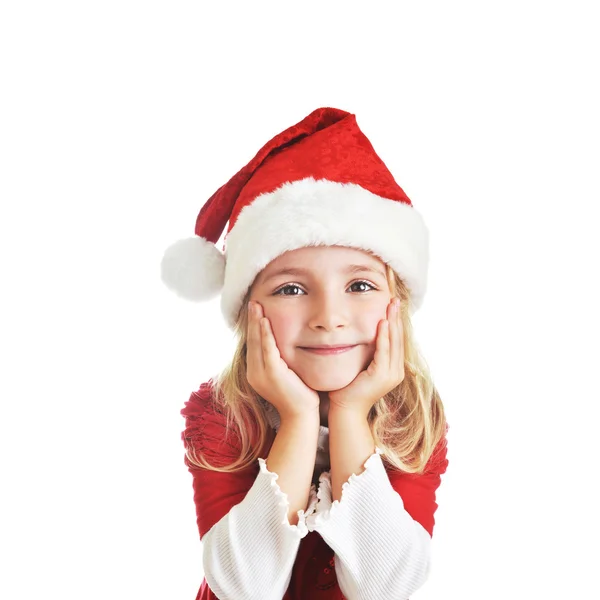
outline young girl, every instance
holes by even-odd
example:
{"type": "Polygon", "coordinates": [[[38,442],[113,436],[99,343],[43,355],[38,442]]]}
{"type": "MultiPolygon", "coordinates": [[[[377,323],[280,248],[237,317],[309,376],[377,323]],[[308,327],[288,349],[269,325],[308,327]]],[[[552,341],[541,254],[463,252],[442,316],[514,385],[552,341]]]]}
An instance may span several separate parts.
{"type": "Polygon", "coordinates": [[[239,344],[227,369],[192,393],[181,414],[186,418],[182,439],[186,449],[185,463],[191,472],[205,576],[196,599],[245,600],[404,600],[424,584],[430,570],[436,493],[447,466],[446,445],[447,426],[442,403],[415,342],[409,318],[421,304],[427,287],[428,233],[422,219],[358,126],[354,115],[332,108],[320,108],[270,140],[255,157],[210,198],[198,215],[194,237],[176,242],[164,253],[161,276],[166,285],[184,298],[200,302],[221,292],[221,308],[228,325],[235,331],[239,344]],[[215,247],[228,221],[224,254],[215,247]]]}

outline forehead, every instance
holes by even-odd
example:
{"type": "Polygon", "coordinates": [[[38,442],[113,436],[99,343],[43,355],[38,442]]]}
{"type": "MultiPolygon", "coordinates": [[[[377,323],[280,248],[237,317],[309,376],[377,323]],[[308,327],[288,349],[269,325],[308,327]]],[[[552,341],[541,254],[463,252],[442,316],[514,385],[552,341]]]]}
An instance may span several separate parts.
{"type": "Polygon", "coordinates": [[[262,282],[279,272],[297,269],[311,273],[320,274],[326,272],[330,274],[336,272],[341,274],[351,271],[358,272],[361,267],[373,270],[385,277],[385,263],[376,256],[360,249],[337,246],[312,246],[289,251],[279,256],[268,264],[260,274],[258,280],[262,282]]]}

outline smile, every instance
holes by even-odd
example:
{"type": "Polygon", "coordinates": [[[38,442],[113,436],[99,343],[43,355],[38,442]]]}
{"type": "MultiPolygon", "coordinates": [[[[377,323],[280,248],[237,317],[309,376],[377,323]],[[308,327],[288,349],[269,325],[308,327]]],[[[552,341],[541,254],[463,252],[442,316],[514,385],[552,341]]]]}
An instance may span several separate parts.
{"type": "Polygon", "coordinates": [[[356,347],[356,345],[351,346],[334,347],[312,348],[300,348],[300,349],[314,354],[321,355],[334,355],[343,353],[347,352],[356,347]]]}

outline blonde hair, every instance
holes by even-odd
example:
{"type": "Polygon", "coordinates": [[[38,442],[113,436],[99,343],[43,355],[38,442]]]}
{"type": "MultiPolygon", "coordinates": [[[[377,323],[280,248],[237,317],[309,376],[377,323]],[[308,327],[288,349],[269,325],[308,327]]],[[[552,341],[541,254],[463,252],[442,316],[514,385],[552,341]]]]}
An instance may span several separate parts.
{"type": "MultiPolygon", "coordinates": [[[[445,437],[447,426],[443,404],[437,390],[434,385],[425,359],[420,354],[414,336],[409,314],[410,294],[402,278],[386,263],[386,272],[391,294],[401,298],[401,315],[404,331],[404,358],[405,376],[402,382],[373,405],[367,418],[375,442],[385,454],[381,457],[398,469],[408,473],[421,474],[439,442],[445,437]]],[[[260,397],[249,384],[246,377],[246,352],[248,317],[247,304],[251,295],[249,288],[239,313],[234,329],[237,343],[232,360],[213,380],[214,391],[213,402],[218,410],[226,415],[228,433],[233,426],[241,446],[240,456],[229,465],[217,466],[208,463],[204,457],[198,455],[193,445],[186,442],[186,454],[191,464],[201,468],[222,472],[236,472],[249,466],[260,457],[268,446],[274,435],[260,397]]]]}

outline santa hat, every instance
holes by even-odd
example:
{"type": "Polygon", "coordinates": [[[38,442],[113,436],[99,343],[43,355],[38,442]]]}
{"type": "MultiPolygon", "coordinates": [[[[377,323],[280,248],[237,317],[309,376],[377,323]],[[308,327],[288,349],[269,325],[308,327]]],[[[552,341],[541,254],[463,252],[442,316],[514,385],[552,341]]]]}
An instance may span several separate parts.
{"type": "Polygon", "coordinates": [[[164,284],[182,298],[197,302],[208,300],[221,293],[221,309],[229,328],[233,327],[245,296],[256,276],[268,263],[287,251],[307,246],[338,245],[370,251],[387,263],[400,275],[410,291],[413,312],[421,306],[426,289],[429,254],[428,231],[421,216],[359,128],[354,114],[333,108],[319,108],[298,123],[280,133],[263,146],[254,158],[211,196],[201,209],[196,220],[195,236],[177,241],[165,251],[161,264],[161,276],[164,284]],[[222,252],[215,246],[228,222],[228,227],[222,252]]]}

